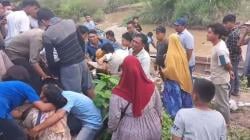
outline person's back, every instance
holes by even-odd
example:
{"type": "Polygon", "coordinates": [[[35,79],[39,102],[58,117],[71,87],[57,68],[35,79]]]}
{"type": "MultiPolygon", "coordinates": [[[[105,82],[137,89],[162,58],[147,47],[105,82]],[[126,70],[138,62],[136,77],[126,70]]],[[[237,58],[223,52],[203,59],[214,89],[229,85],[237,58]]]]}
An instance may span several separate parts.
{"type": "Polygon", "coordinates": [[[23,32],[30,30],[30,22],[29,18],[26,13],[23,10],[19,11],[11,12],[7,17],[7,25],[8,27],[6,39],[5,40],[7,45],[11,40],[12,38],[23,32]]]}
{"type": "Polygon", "coordinates": [[[88,97],[82,94],[77,93],[70,91],[63,91],[62,94],[67,100],[69,102],[62,108],[65,110],[71,113],[77,118],[82,121],[82,125],[85,126],[89,127],[93,129],[97,129],[98,131],[102,125],[102,119],[100,111],[94,104],[92,100],[88,97]]]}
{"type": "Polygon", "coordinates": [[[39,61],[39,54],[42,49],[43,45],[42,44],[42,40],[43,30],[39,29],[33,29],[31,30],[30,30],[20,34],[13,38],[6,48],[6,50],[5,48],[7,54],[11,60],[20,59],[20,58],[25,59],[33,63],[37,62],[38,59],[39,61]]]}
{"type": "Polygon", "coordinates": [[[0,118],[5,119],[11,119],[12,117],[10,113],[13,109],[23,104],[26,99],[27,99],[32,102],[38,101],[39,99],[38,95],[36,93],[30,86],[22,82],[18,81],[8,81],[6,82],[1,82],[0,85],[0,107],[1,109],[0,114],[0,118]]]}
{"type": "Polygon", "coordinates": [[[191,108],[189,109],[182,109],[178,112],[176,116],[176,120],[175,124],[172,129],[172,133],[178,136],[182,133],[183,134],[185,134],[182,136],[183,140],[225,140],[227,136],[226,135],[226,124],[224,119],[222,115],[218,112],[214,110],[202,110],[195,108],[191,108]],[[182,127],[180,129],[179,125],[180,126],[182,127]]]}
{"type": "MultiPolygon", "coordinates": [[[[57,18],[53,18],[55,22],[45,31],[44,36],[44,40],[45,44],[53,44],[58,54],[60,61],[60,63],[62,66],[74,64],[81,62],[83,59],[83,52],[79,43],[78,40],[76,32],[76,28],[75,24],[73,20],[64,20],[57,18]]],[[[48,45],[47,45],[45,49],[46,49],[48,55],[52,55],[53,49],[53,48],[48,45]]],[[[48,63],[50,63],[51,60],[48,60],[48,63]]]]}

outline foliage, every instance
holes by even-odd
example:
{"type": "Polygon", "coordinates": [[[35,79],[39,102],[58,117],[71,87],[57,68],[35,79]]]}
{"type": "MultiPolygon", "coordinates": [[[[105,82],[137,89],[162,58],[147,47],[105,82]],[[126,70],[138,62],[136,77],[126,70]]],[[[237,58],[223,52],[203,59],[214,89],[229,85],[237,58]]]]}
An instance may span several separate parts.
{"type": "Polygon", "coordinates": [[[171,23],[175,20],[180,17],[184,17],[188,18],[191,25],[206,25],[219,19],[223,15],[229,12],[231,13],[235,13],[241,1],[229,0],[177,0],[179,1],[173,0],[147,0],[147,5],[144,12],[143,13],[144,21],[148,23],[148,22],[152,23],[171,23]]]}
{"type": "MultiPolygon", "coordinates": [[[[95,105],[102,111],[102,115],[104,116],[104,121],[107,117],[108,118],[109,100],[111,96],[111,91],[119,82],[119,78],[117,77],[104,74],[97,74],[100,76],[100,80],[96,79],[97,80],[94,80],[96,86],[95,87],[96,96],[94,100],[95,105]]],[[[106,129],[101,135],[102,140],[109,140],[111,136],[107,131],[106,129]]]]}
{"type": "Polygon", "coordinates": [[[133,4],[138,2],[141,0],[108,0],[108,1],[105,8],[105,12],[108,13],[114,12],[118,7],[129,4],[133,4]]]}
{"type": "Polygon", "coordinates": [[[228,140],[249,140],[250,136],[250,130],[247,128],[245,128],[237,126],[231,126],[229,129],[228,136],[228,140]]]}
{"type": "Polygon", "coordinates": [[[169,115],[164,112],[163,115],[162,130],[163,133],[162,138],[164,140],[171,140],[171,135],[170,131],[173,124],[173,122],[169,116],[169,115]]]}

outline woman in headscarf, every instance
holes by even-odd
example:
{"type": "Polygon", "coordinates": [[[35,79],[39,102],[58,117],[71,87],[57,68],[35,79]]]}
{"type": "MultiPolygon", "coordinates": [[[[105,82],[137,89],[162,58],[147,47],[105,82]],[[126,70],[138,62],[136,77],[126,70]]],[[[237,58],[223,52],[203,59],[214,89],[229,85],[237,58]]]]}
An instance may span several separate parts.
{"type": "Polygon", "coordinates": [[[191,95],[192,91],[192,82],[190,73],[188,65],[188,61],[184,50],[181,44],[180,37],[176,34],[171,34],[169,38],[169,42],[168,51],[166,55],[165,64],[165,68],[162,69],[162,74],[164,78],[164,83],[163,100],[163,104],[168,113],[170,114],[171,118],[174,118],[179,109],[192,107],[192,99],[191,95]]]}
{"type": "Polygon", "coordinates": [[[119,84],[113,89],[112,94],[110,101],[109,116],[108,128],[113,132],[112,136],[112,140],[161,140],[161,120],[162,106],[160,96],[153,82],[148,79],[143,70],[139,61],[136,57],[132,56],[127,56],[121,66],[122,72],[121,78],[119,84]]]}

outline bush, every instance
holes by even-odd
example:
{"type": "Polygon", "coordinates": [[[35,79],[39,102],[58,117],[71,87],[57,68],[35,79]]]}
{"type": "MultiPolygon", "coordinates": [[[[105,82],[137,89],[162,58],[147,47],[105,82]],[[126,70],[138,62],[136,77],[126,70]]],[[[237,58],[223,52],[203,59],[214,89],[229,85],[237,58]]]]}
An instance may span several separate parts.
{"type": "Polygon", "coordinates": [[[105,15],[104,11],[102,9],[98,9],[93,15],[94,20],[97,22],[99,22],[103,20],[105,15]]]}
{"type": "Polygon", "coordinates": [[[151,23],[171,23],[180,17],[185,17],[189,19],[190,26],[191,25],[207,25],[215,21],[216,20],[220,20],[220,22],[224,14],[231,13],[235,13],[241,1],[229,0],[177,0],[179,1],[173,0],[147,0],[147,5],[145,11],[143,12],[144,22],[151,23]]]}

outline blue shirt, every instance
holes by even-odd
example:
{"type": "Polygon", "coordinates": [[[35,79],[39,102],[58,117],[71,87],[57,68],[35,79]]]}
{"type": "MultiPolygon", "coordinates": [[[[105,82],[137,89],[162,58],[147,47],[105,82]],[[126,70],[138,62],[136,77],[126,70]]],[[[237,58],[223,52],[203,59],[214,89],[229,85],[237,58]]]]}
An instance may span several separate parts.
{"type": "Polygon", "coordinates": [[[100,129],[102,126],[102,118],[100,110],[96,107],[91,99],[86,96],[82,94],[70,91],[63,91],[62,95],[67,99],[67,104],[63,107],[63,111],[64,110],[71,113],[77,118],[82,121],[83,126],[86,126],[93,129],[100,129]]]}
{"type": "Polygon", "coordinates": [[[10,112],[17,107],[20,106],[27,100],[31,103],[33,103],[40,100],[39,96],[37,94],[33,88],[27,84],[24,83],[20,81],[9,81],[7,82],[0,82],[0,118],[5,119],[12,119],[12,116],[10,112]]]}
{"type": "Polygon", "coordinates": [[[111,44],[113,43],[106,39],[99,39],[98,47],[97,48],[92,44],[89,42],[87,44],[87,51],[89,55],[89,56],[92,60],[93,61],[97,61],[95,60],[96,58],[96,51],[100,48],[102,48],[104,44],[108,43],[112,43],[111,44]]]}

